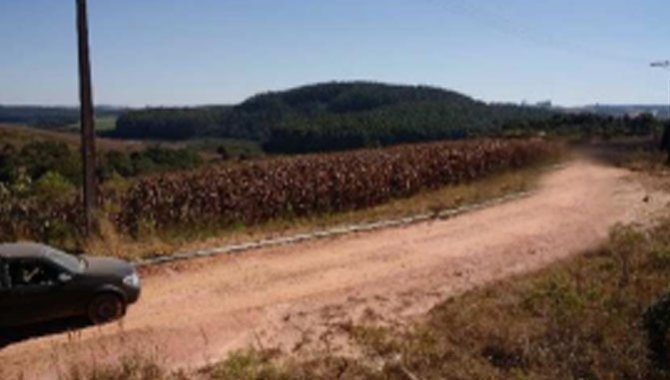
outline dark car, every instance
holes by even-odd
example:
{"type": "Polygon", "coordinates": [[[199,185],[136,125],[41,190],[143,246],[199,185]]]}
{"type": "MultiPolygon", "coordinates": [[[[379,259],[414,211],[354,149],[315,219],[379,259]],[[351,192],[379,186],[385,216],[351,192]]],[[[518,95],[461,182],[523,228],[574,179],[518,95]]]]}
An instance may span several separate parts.
{"type": "Polygon", "coordinates": [[[117,259],[82,256],[74,256],[45,245],[29,243],[0,244],[0,326],[7,327],[31,324],[75,316],[87,316],[94,324],[104,323],[120,318],[125,314],[127,306],[137,301],[140,294],[140,280],[134,267],[128,263],[117,259]]]}

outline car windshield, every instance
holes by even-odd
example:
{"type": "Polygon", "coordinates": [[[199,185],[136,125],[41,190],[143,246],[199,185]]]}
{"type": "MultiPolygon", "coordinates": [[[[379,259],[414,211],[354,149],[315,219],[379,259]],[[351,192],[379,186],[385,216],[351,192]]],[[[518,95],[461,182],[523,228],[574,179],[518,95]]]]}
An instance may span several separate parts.
{"type": "Polygon", "coordinates": [[[81,273],[85,267],[85,262],[84,260],[74,256],[58,250],[52,248],[48,248],[45,253],[46,257],[57,264],[66,269],[72,272],[81,273]]]}

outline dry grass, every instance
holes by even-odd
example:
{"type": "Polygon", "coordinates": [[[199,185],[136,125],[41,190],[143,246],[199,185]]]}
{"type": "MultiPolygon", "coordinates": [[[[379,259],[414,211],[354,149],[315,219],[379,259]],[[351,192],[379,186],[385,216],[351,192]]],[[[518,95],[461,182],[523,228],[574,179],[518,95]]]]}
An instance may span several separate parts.
{"type": "Polygon", "coordinates": [[[154,256],[167,255],[174,252],[174,246],[167,243],[160,239],[155,233],[146,233],[139,241],[119,233],[111,222],[106,218],[99,218],[98,225],[99,230],[97,236],[86,239],[83,243],[83,251],[90,255],[115,257],[131,261],[136,261],[148,255],[154,256]]]}
{"type": "Polygon", "coordinates": [[[158,380],[177,379],[176,375],[171,374],[155,361],[144,358],[141,356],[129,356],[123,358],[117,363],[109,365],[102,365],[90,367],[75,365],[71,366],[68,372],[60,377],[63,380],[158,380]]]}
{"type": "Polygon", "coordinates": [[[655,151],[640,149],[628,154],[623,160],[622,165],[634,171],[639,171],[655,175],[662,175],[667,174],[670,169],[666,162],[667,158],[667,154],[659,151],[655,151]]]}

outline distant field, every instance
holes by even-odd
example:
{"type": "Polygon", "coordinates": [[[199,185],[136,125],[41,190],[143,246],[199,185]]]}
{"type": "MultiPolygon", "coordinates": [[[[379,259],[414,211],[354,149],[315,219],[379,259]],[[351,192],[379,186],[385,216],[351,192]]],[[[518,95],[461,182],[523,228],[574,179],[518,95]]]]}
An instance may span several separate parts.
{"type": "MultiPolygon", "coordinates": [[[[96,139],[99,150],[104,151],[112,150],[131,151],[141,150],[151,146],[158,145],[162,147],[176,149],[187,148],[197,151],[206,159],[215,159],[220,157],[221,148],[225,149],[226,154],[232,159],[239,158],[256,158],[264,155],[262,148],[258,142],[245,140],[213,138],[207,139],[196,139],[179,142],[169,142],[154,140],[148,140],[140,141],[99,137],[96,139]]],[[[5,143],[20,147],[30,142],[39,141],[57,141],[66,143],[72,149],[79,149],[80,139],[78,131],[79,125],[74,123],[66,128],[55,131],[13,124],[0,124],[0,144],[5,143]]],[[[115,117],[105,117],[96,119],[96,130],[100,131],[100,128],[113,128],[115,117]]]]}
{"type": "MultiPolygon", "coordinates": [[[[103,117],[97,117],[95,120],[95,128],[97,132],[105,132],[109,131],[114,130],[116,124],[117,116],[105,116],[103,117]]],[[[80,123],[73,123],[62,129],[65,131],[71,132],[76,132],[80,130],[80,123]]]]}
{"type": "MultiPolygon", "coordinates": [[[[66,143],[71,148],[78,148],[80,141],[79,135],[74,133],[49,131],[35,128],[10,124],[0,124],[0,142],[14,145],[20,147],[30,142],[39,141],[58,141],[66,143]]],[[[97,147],[102,150],[140,150],[146,148],[146,143],[128,140],[117,140],[105,138],[97,138],[97,147]]]]}

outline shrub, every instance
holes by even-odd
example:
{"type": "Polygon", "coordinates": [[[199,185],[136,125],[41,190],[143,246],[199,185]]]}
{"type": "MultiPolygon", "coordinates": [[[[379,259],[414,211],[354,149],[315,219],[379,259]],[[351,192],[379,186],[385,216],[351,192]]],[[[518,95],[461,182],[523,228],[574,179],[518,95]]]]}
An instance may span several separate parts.
{"type": "Polygon", "coordinates": [[[60,174],[50,171],[45,174],[34,183],[33,193],[38,197],[46,201],[62,201],[71,198],[76,190],[75,186],[62,176],[60,174]]]}
{"type": "Polygon", "coordinates": [[[263,379],[270,380],[289,379],[285,376],[280,376],[280,370],[271,363],[271,355],[258,351],[250,350],[248,351],[238,352],[231,354],[227,360],[209,369],[208,377],[213,380],[244,380],[263,379]]]}

